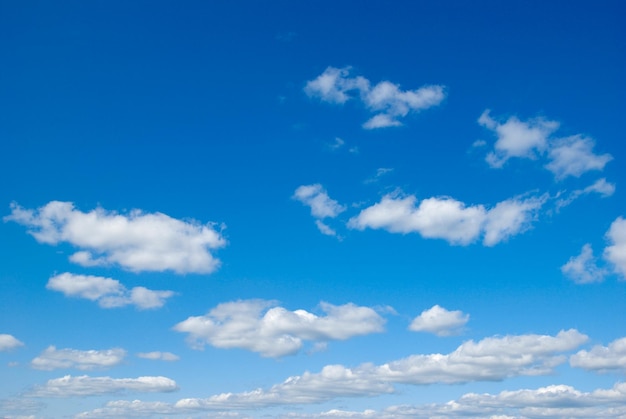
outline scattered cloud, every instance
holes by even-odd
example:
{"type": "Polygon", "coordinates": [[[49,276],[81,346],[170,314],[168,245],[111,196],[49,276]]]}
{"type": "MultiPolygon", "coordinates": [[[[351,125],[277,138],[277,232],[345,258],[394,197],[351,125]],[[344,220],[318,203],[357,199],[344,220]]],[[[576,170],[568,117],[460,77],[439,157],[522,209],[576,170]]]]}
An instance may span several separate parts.
{"type": "Polygon", "coordinates": [[[337,232],[332,228],[320,220],[316,220],[315,223],[321,233],[325,235],[338,237],[337,232]]]}
{"type": "Polygon", "coordinates": [[[427,332],[436,334],[438,336],[448,336],[458,334],[468,321],[470,316],[458,310],[452,311],[447,310],[439,305],[432,306],[432,308],[425,310],[413,320],[409,327],[409,330],[420,332],[427,332]]]}
{"type": "Polygon", "coordinates": [[[36,386],[24,395],[31,397],[82,397],[103,395],[107,394],[149,392],[172,392],[178,390],[175,380],[160,376],[147,376],[135,378],[121,378],[80,376],[73,376],[67,375],[60,378],[48,380],[46,384],[36,386]]]}
{"type": "Polygon", "coordinates": [[[621,338],[611,342],[608,346],[596,345],[590,351],[582,350],[578,352],[570,357],[570,366],[592,371],[601,372],[626,372],[626,338],[621,338]]]}
{"type": "Polygon", "coordinates": [[[325,189],[319,184],[312,184],[299,186],[294,193],[293,198],[299,201],[303,204],[310,207],[312,216],[319,219],[328,218],[335,218],[347,208],[329,197],[325,189]]]}
{"type": "Polygon", "coordinates": [[[439,105],[445,97],[444,87],[439,85],[427,85],[415,90],[402,90],[399,85],[383,80],[372,87],[369,80],[361,76],[350,77],[350,67],[341,68],[329,67],[321,75],[307,83],[304,90],[309,97],[316,97],[325,102],[337,104],[343,104],[353,98],[359,98],[369,111],[376,114],[363,124],[364,129],[375,129],[402,125],[399,119],[405,117],[411,112],[415,112],[439,105]]]}
{"type": "Polygon", "coordinates": [[[580,255],[570,258],[568,262],[564,265],[561,268],[562,273],[570,279],[579,284],[602,282],[605,278],[607,272],[605,269],[598,267],[597,260],[593,255],[593,251],[590,244],[585,244],[582,249],[580,255]]]}
{"type": "Polygon", "coordinates": [[[616,188],[614,183],[607,182],[605,178],[601,178],[596,181],[592,184],[582,189],[575,190],[570,193],[566,198],[562,198],[556,201],[556,209],[557,211],[566,206],[570,204],[575,200],[582,196],[593,193],[597,193],[603,198],[609,197],[613,195],[616,188]]]}
{"type": "Polygon", "coordinates": [[[329,146],[330,149],[332,150],[336,150],[344,146],[345,145],[345,141],[342,139],[338,137],[335,137],[334,141],[329,146]]]}
{"type": "Polygon", "coordinates": [[[563,179],[569,176],[579,177],[584,173],[594,170],[603,170],[606,164],[614,158],[608,154],[598,155],[594,154],[592,150],[595,144],[593,139],[579,135],[575,135],[570,137],[558,139],[552,143],[548,156],[550,161],[546,166],[547,169],[554,173],[557,180],[563,179]]]}
{"type": "Polygon", "coordinates": [[[190,317],[174,326],[174,330],[189,333],[188,341],[196,348],[201,348],[206,343],[219,348],[240,348],[256,352],[265,357],[279,357],[294,354],[302,348],[303,340],[314,341],[344,340],[356,336],[379,332],[383,331],[385,321],[374,309],[348,304],[337,306],[323,302],[319,305],[326,316],[318,316],[304,310],[290,311],[269,301],[259,300],[242,300],[234,302],[222,303],[203,316],[190,317]]]}
{"type": "Polygon", "coordinates": [[[9,334],[0,334],[0,352],[10,350],[23,346],[24,344],[13,336],[9,334]]]}
{"type": "Polygon", "coordinates": [[[87,299],[93,301],[97,301],[100,306],[104,308],[113,308],[133,305],[139,309],[153,309],[162,307],[168,298],[172,297],[175,293],[172,291],[156,291],[141,287],[135,287],[129,290],[125,287],[117,280],[109,278],[89,275],[78,275],[70,273],[63,273],[50,278],[46,286],[47,289],[58,291],[69,297],[74,297],[87,299]]]}
{"type": "Polygon", "coordinates": [[[82,370],[90,370],[108,368],[118,365],[122,362],[126,355],[126,351],[119,348],[104,350],[88,350],[84,351],[73,349],[62,349],[58,350],[55,346],[50,346],[37,357],[31,361],[31,366],[35,369],[44,370],[67,369],[72,368],[82,370]]]}
{"type": "Polygon", "coordinates": [[[626,279],[626,220],[619,216],[611,225],[608,232],[605,234],[610,244],[604,249],[604,258],[613,264],[615,271],[624,279],[626,279]]]}
{"type": "Polygon", "coordinates": [[[367,228],[386,230],[393,233],[408,233],[417,232],[425,238],[441,238],[452,244],[466,245],[474,241],[484,234],[483,243],[487,246],[492,246],[528,229],[535,218],[535,214],[545,201],[547,197],[515,198],[498,203],[494,208],[488,210],[482,205],[467,206],[463,203],[452,198],[445,197],[439,198],[435,197],[425,199],[418,203],[415,195],[401,196],[396,193],[385,195],[380,202],[362,210],[357,216],[351,218],[348,223],[349,228],[360,230],[367,228]]]}
{"type": "Polygon", "coordinates": [[[152,360],[173,361],[177,361],[181,358],[173,353],[167,352],[154,351],[152,352],[143,353],[139,353],[136,355],[140,358],[152,360]]]}
{"type": "Polygon", "coordinates": [[[14,221],[29,228],[29,232],[38,242],[53,245],[66,242],[82,250],[71,255],[70,260],[83,266],[116,265],[135,272],[146,271],[163,271],[170,270],[179,274],[192,273],[211,273],[219,267],[219,262],[210,251],[226,246],[226,241],[212,224],[203,225],[195,221],[182,221],[161,213],[144,213],[139,210],[134,210],[125,215],[98,208],[86,213],[76,209],[71,202],[52,201],[36,210],[25,209],[14,203],[11,206],[11,215],[4,217],[4,221],[14,221]]]}

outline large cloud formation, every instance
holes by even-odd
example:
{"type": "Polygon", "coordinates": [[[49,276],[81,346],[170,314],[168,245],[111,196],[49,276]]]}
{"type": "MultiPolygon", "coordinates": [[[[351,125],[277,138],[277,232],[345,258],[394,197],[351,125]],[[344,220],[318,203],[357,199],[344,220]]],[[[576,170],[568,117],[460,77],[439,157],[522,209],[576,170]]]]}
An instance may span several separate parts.
{"type": "Polygon", "coordinates": [[[76,209],[71,202],[53,201],[35,210],[25,209],[14,203],[11,207],[11,214],[5,217],[4,221],[14,221],[29,228],[29,232],[38,242],[54,245],[65,242],[81,249],[70,257],[71,261],[84,266],[92,266],[114,264],[131,271],[161,271],[170,270],[180,274],[189,273],[210,273],[218,268],[219,262],[210,251],[226,246],[226,241],[212,224],[203,225],[194,221],[182,221],[161,213],[144,213],[139,210],[134,210],[125,215],[98,208],[86,213],[76,209]]]}

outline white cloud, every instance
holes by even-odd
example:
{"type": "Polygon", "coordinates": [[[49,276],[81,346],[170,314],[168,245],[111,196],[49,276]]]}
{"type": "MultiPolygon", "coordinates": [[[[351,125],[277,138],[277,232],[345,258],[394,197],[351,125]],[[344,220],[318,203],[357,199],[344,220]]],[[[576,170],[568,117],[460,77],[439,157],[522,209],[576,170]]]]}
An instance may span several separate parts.
{"type": "Polygon", "coordinates": [[[57,350],[55,346],[50,346],[37,357],[31,361],[31,366],[36,369],[43,370],[49,370],[75,368],[81,370],[89,370],[105,368],[109,368],[120,364],[126,356],[126,351],[119,348],[104,350],[90,350],[84,351],[73,349],[63,349],[57,350]]]}
{"type": "Polygon", "coordinates": [[[152,351],[154,352],[142,353],[137,354],[138,357],[145,359],[153,360],[172,361],[176,361],[180,359],[179,356],[169,352],[152,351]]]}
{"type": "Polygon", "coordinates": [[[582,196],[593,193],[597,193],[603,198],[609,197],[613,195],[616,188],[614,183],[607,182],[605,178],[601,178],[596,181],[592,184],[582,189],[575,190],[570,193],[566,198],[559,199],[556,203],[556,209],[557,211],[566,206],[570,204],[575,200],[582,196]]]}
{"type": "Polygon", "coordinates": [[[432,308],[425,310],[413,320],[409,327],[412,331],[433,333],[439,336],[448,336],[458,334],[460,330],[469,320],[470,316],[458,310],[452,311],[447,310],[439,305],[432,306],[432,308]]]}
{"type": "Polygon", "coordinates": [[[328,315],[318,316],[304,310],[289,311],[282,307],[275,306],[273,302],[261,300],[245,300],[220,304],[204,316],[190,317],[174,326],[174,330],[189,333],[189,340],[194,347],[200,348],[206,343],[219,348],[241,348],[260,353],[263,357],[279,357],[296,353],[302,348],[303,340],[316,341],[343,340],[353,337],[382,331],[385,320],[372,309],[349,304],[337,306],[326,303],[320,303],[321,309],[328,315]]]}
{"type": "Polygon", "coordinates": [[[336,218],[341,212],[345,211],[345,207],[329,197],[325,189],[319,184],[299,186],[294,193],[293,198],[310,207],[312,216],[320,219],[327,218],[336,218]]]}
{"type": "Polygon", "coordinates": [[[325,235],[332,236],[337,236],[337,232],[332,228],[320,220],[316,220],[315,223],[321,233],[325,235]]]}
{"type": "Polygon", "coordinates": [[[604,258],[613,264],[616,272],[623,278],[626,278],[626,220],[619,216],[611,225],[606,235],[610,245],[605,248],[604,253],[604,258]]]}
{"type": "Polygon", "coordinates": [[[13,336],[9,334],[0,334],[0,352],[14,349],[24,345],[24,344],[13,336]]]}
{"type": "Polygon", "coordinates": [[[590,244],[585,244],[582,249],[580,255],[570,258],[568,262],[560,268],[563,274],[575,282],[581,284],[600,282],[604,280],[607,273],[605,269],[598,267],[596,258],[593,255],[593,251],[590,244]]]}
{"type": "Polygon", "coordinates": [[[219,261],[209,251],[225,246],[225,240],[212,224],[203,225],[194,221],[182,221],[160,213],[144,213],[139,210],[134,210],[125,215],[98,208],[87,213],[79,211],[69,202],[53,201],[36,210],[25,209],[15,204],[11,205],[11,215],[4,217],[4,221],[14,221],[29,228],[29,232],[38,242],[54,245],[65,242],[81,249],[70,257],[71,261],[86,266],[115,264],[132,271],[161,271],[170,270],[180,274],[189,273],[211,273],[219,267],[219,261]]]}
{"type": "Polygon", "coordinates": [[[172,392],[178,390],[178,388],[175,381],[166,377],[158,376],[147,376],[135,378],[121,378],[80,376],[73,376],[67,375],[63,377],[49,380],[43,385],[36,386],[25,395],[31,397],[81,397],[130,392],[172,392]]]}
{"type": "Polygon", "coordinates": [[[104,308],[112,308],[133,305],[140,309],[149,309],[160,308],[165,304],[166,300],[175,294],[171,291],[156,291],[141,287],[135,287],[129,290],[118,281],[114,279],[103,277],[87,275],[79,275],[68,273],[63,273],[50,278],[46,286],[47,289],[58,291],[69,297],[75,297],[87,299],[93,301],[97,301],[100,306],[104,308]]]}
{"type": "Polygon", "coordinates": [[[593,153],[594,141],[593,139],[579,135],[576,135],[556,140],[552,143],[549,151],[548,156],[551,161],[545,167],[555,174],[556,179],[562,179],[569,176],[580,177],[582,174],[592,170],[603,170],[605,165],[614,158],[610,154],[597,155],[593,153]]]}
{"type": "Polygon", "coordinates": [[[338,104],[342,104],[355,97],[359,97],[368,109],[376,114],[362,125],[367,129],[372,129],[403,125],[398,119],[406,116],[410,112],[415,112],[438,105],[444,100],[445,94],[443,86],[437,85],[424,86],[415,90],[402,90],[399,85],[386,81],[382,81],[372,87],[370,81],[360,76],[350,78],[350,67],[340,68],[328,67],[322,74],[315,79],[306,83],[305,92],[309,97],[317,97],[323,101],[338,104]]]}
{"type": "Polygon", "coordinates": [[[332,150],[336,150],[344,146],[345,145],[345,141],[342,139],[338,137],[335,137],[334,142],[329,145],[329,148],[332,150]]]}
{"type": "Polygon", "coordinates": [[[559,127],[558,123],[554,121],[550,121],[540,118],[532,119],[524,122],[513,116],[503,123],[494,120],[489,114],[490,110],[485,110],[478,120],[479,124],[494,132],[497,137],[494,147],[494,151],[488,154],[486,159],[490,166],[496,168],[502,167],[507,160],[513,157],[518,157],[533,158],[546,149],[549,135],[559,127]]]}
{"type": "Polygon", "coordinates": [[[441,238],[452,244],[466,245],[476,240],[480,235],[484,233],[484,245],[492,246],[528,229],[537,211],[545,201],[545,197],[538,197],[523,199],[514,198],[499,203],[489,211],[482,205],[467,206],[463,203],[452,198],[426,198],[417,205],[417,198],[411,195],[404,197],[391,194],[384,196],[380,202],[362,210],[357,216],[351,218],[348,223],[349,228],[362,230],[366,228],[383,229],[393,233],[408,233],[417,232],[425,238],[441,238]]]}
{"type": "Polygon", "coordinates": [[[578,352],[570,357],[570,366],[581,368],[588,370],[602,372],[621,371],[626,372],[626,337],[615,340],[607,346],[596,345],[590,351],[582,350],[578,352]]]}

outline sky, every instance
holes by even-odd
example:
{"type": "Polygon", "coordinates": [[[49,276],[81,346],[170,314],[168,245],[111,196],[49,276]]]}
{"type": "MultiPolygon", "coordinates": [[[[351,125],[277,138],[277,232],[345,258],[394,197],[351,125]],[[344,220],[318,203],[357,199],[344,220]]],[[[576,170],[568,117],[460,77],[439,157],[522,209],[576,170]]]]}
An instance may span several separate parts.
{"type": "Polygon", "coordinates": [[[626,181],[623,121],[626,108],[626,5],[620,1],[340,1],[207,2],[139,1],[27,1],[0,1],[0,220],[0,418],[499,418],[626,417],[626,181]]]}

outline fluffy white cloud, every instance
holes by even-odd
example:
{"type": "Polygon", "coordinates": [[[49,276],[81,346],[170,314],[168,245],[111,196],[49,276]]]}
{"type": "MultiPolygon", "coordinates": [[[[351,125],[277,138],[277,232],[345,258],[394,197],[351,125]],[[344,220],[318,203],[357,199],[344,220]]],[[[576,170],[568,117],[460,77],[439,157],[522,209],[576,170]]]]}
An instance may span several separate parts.
{"type": "Polygon", "coordinates": [[[393,233],[407,233],[416,232],[426,238],[441,238],[453,244],[468,245],[484,233],[483,243],[488,246],[492,246],[529,228],[536,212],[545,202],[546,197],[534,197],[525,199],[515,198],[498,203],[494,208],[488,210],[482,205],[467,206],[463,203],[452,198],[426,198],[417,205],[417,198],[411,195],[404,197],[394,194],[384,195],[380,202],[362,210],[359,214],[349,220],[347,227],[360,230],[367,228],[384,229],[393,233]]]}
{"type": "Polygon", "coordinates": [[[285,418],[302,419],[335,418],[370,419],[374,418],[381,419],[403,418],[424,419],[434,418],[449,419],[463,417],[501,419],[518,419],[541,418],[551,419],[574,418],[624,418],[626,414],[626,383],[617,383],[610,389],[597,389],[590,392],[583,392],[566,385],[552,385],[536,389],[506,390],[496,394],[482,393],[484,394],[468,393],[458,399],[443,403],[391,406],[380,411],[370,410],[360,411],[331,410],[317,414],[292,413],[278,417],[285,418]]]}
{"type": "Polygon", "coordinates": [[[13,336],[9,334],[0,334],[0,352],[2,351],[6,351],[14,349],[24,345],[24,344],[13,336]]]}
{"type": "Polygon", "coordinates": [[[524,122],[513,116],[503,123],[496,121],[489,115],[490,111],[486,109],[478,120],[479,124],[494,132],[497,137],[494,147],[494,151],[488,154],[486,159],[490,166],[497,168],[502,167],[506,161],[512,157],[522,157],[531,158],[536,157],[538,153],[543,152],[547,146],[548,138],[559,126],[558,122],[537,118],[524,122]]]}
{"type": "Polygon", "coordinates": [[[160,308],[165,304],[166,300],[175,294],[171,291],[156,291],[141,287],[135,287],[129,290],[118,281],[114,279],[96,276],[86,275],[79,275],[68,273],[63,273],[50,278],[46,286],[47,289],[62,292],[65,296],[82,298],[97,302],[101,307],[106,308],[122,307],[128,305],[133,305],[140,309],[149,309],[160,308]]]}
{"type": "Polygon", "coordinates": [[[125,215],[98,208],[87,213],[79,211],[69,202],[53,201],[36,210],[24,209],[15,203],[11,205],[11,215],[4,217],[4,221],[13,221],[26,226],[38,242],[54,245],[65,241],[82,250],[71,255],[70,260],[84,266],[115,264],[132,271],[161,271],[170,270],[180,274],[189,273],[211,273],[219,267],[219,261],[209,251],[225,246],[225,240],[212,224],[202,225],[194,221],[182,221],[160,213],[144,213],[139,210],[134,210],[125,215]]]}
{"type": "Polygon", "coordinates": [[[626,372],[626,337],[615,340],[607,346],[596,345],[590,351],[582,350],[578,352],[570,357],[570,366],[581,368],[588,370],[603,372],[616,371],[622,371],[626,372]]]}
{"type": "Polygon", "coordinates": [[[368,109],[376,114],[362,125],[367,129],[372,129],[403,125],[398,119],[406,116],[410,112],[415,112],[435,106],[441,103],[445,97],[444,86],[436,85],[424,86],[415,90],[402,90],[399,85],[386,81],[382,81],[372,87],[370,81],[360,76],[350,77],[350,68],[340,68],[328,67],[321,75],[306,83],[305,93],[311,97],[317,97],[326,102],[342,104],[355,97],[359,97],[368,109]]]}
{"type": "Polygon", "coordinates": [[[179,356],[169,352],[152,351],[154,352],[142,353],[137,354],[138,357],[145,359],[153,360],[172,361],[176,361],[180,359],[179,356]]]}
{"type": "Polygon", "coordinates": [[[318,316],[304,310],[289,311],[282,307],[275,306],[273,302],[260,300],[246,300],[220,304],[204,316],[190,317],[174,326],[174,330],[189,333],[189,341],[195,348],[200,348],[206,343],[219,348],[241,348],[257,352],[266,357],[279,357],[296,353],[302,348],[303,340],[316,341],[343,340],[356,336],[383,331],[384,319],[371,308],[348,304],[337,306],[322,302],[320,305],[326,316],[318,316]]]}
{"type": "Polygon", "coordinates": [[[596,258],[593,255],[593,251],[590,244],[585,244],[582,249],[580,255],[570,258],[568,262],[564,265],[561,268],[562,273],[575,282],[581,284],[599,282],[603,281],[607,273],[605,269],[598,267],[596,258]]]}
{"type": "Polygon", "coordinates": [[[458,310],[452,311],[447,310],[439,305],[432,306],[432,308],[425,310],[413,320],[409,327],[412,331],[433,333],[439,336],[448,336],[459,333],[461,328],[468,322],[470,316],[458,310]]]}
{"type": "Polygon", "coordinates": [[[619,216],[611,225],[606,235],[610,245],[605,248],[604,253],[604,258],[613,264],[616,271],[622,278],[626,278],[626,220],[619,216]]]}
{"type": "Polygon", "coordinates": [[[57,350],[55,346],[50,346],[37,357],[31,361],[31,366],[36,369],[45,370],[65,369],[72,368],[83,370],[89,370],[107,368],[115,366],[121,363],[126,355],[126,351],[119,348],[104,350],[90,350],[84,351],[73,349],[63,349],[57,350]]]}
{"type": "Polygon", "coordinates": [[[122,378],[79,376],[73,376],[67,375],[63,377],[49,380],[43,385],[36,386],[25,395],[31,397],[81,397],[130,392],[172,392],[178,390],[178,388],[175,381],[166,377],[158,376],[147,376],[135,378],[122,378]]]}
{"type": "Polygon", "coordinates": [[[580,177],[582,174],[592,170],[603,170],[605,165],[614,158],[609,154],[597,155],[593,153],[594,141],[593,139],[579,135],[575,135],[570,137],[555,140],[551,146],[548,156],[551,161],[546,166],[547,169],[554,173],[557,179],[562,179],[569,176],[580,177]]]}
{"type": "Polygon", "coordinates": [[[325,235],[338,237],[337,236],[337,232],[332,228],[320,220],[316,220],[315,223],[321,233],[325,235]]]}
{"type": "Polygon", "coordinates": [[[310,207],[312,216],[320,219],[327,218],[336,218],[341,212],[345,211],[345,207],[329,197],[325,189],[319,184],[313,184],[311,185],[303,185],[297,188],[293,196],[293,198],[310,207]]]}

